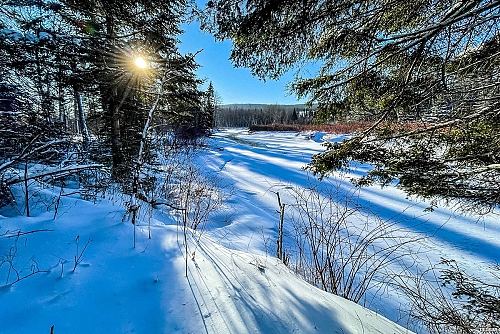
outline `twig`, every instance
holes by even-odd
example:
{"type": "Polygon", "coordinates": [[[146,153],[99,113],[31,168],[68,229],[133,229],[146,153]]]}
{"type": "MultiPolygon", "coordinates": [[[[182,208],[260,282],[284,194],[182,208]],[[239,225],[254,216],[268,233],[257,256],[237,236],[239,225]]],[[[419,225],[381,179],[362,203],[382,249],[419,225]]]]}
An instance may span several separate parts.
{"type": "Polygon", "coordinates": [[[83,254],[85,251],[87,247],[92,240],[92,239],[89,238],[85,246],[81,252],[82,253],[78,254],[78,245],[79,237],[78,235],[76,239],[77,249],[77,255],[75,255],[75,262],[73,270],[74,273],[79,263],[81,263],[83,254]]]}
{"type": "Polygon", "coordinates": [[[20,230],[16,232],[12,232],[8,231],[1,235],[0,234],[0,238],[12,238],[21,236],[34,233],[41,232],[52,232],[53,230],[46,229],[42,229],[40,230],[33,230],[28,232],[24,232],[20,231],[20,230]]]}

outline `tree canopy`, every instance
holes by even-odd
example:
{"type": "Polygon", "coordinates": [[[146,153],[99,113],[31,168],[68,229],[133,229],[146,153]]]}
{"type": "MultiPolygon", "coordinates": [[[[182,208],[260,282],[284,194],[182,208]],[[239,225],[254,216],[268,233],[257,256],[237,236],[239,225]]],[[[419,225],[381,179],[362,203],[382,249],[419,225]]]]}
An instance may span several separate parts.
{"type": "Polygon", "coordinates": [[[328,144],[324,152],[313,157],[309,169],[322,177],[333,170],[348,168],[353,161],[371,162],[374,168],[356,182],[362,186],[377,181],[387,184],[395,180],[406,192],[434,199],[457,200],[462,209],[472,208],[491,209],[500,204],[500,142],[498,131],[500,127],[499,32],[500,6],[499,1],[401,0],[334,1],[314,0],[291,1],[242,0],[238,1],[208,1],[203,26],[220,39],[231,39],[233,43],[231,58],[235,65],[249,67],[255,75],[264,78],[277,78],[287,71],[310,63],[319,64],[319,71],[312,77],[305,77],[299,72],[291,88],[300,97],[308,97],[311,104],[318,104],[318,117],[324,121],[361,118],[375,121],[373,127],[339,144],[328,144]],[[401,126],[403,121],[412,121],[411,126],[401,126]]]}

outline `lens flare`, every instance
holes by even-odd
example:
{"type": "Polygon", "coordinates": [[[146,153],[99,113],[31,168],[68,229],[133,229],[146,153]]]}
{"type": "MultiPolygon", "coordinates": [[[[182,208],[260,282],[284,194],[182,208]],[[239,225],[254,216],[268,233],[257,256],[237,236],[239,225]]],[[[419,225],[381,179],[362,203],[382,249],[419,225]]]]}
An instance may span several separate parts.
{"type": "Polygon", "coordinates": [[[146,68],[148,64],[147,65],[147,61],[143,58],[141,57],[137,57],[135,60],[135,62],[136,66],[142,69],[146,68]]]}

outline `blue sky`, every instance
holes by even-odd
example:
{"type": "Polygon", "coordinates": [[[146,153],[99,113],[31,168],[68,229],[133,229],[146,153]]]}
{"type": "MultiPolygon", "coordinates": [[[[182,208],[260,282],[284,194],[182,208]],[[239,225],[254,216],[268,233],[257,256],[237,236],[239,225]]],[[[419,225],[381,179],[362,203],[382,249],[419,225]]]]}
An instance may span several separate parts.
{"type": "Polygon", "coordinates": [[[266,82],[260,80],[252,76],[249,69],[245,68],[234,68],[229,59],[231,46],[231,42],[227,41],[222,43],[216,42],[211,35],[202,33],[199,29],[199,24],[195,22],[189,25],[184,25],[185,34],[180,36],[181,41],[180,50],[183,53],[194,53],[199,50],[204,50],[195,57],[197,63],[202,66],[197,72],[199,77],[207,79],[206,87],[211,80],[215,89],[222,99],[222,104],[242,103],[267,104],[293,104],[306,102],[304,100],[298,101],[294,95],[289,95],[285,85],[293,79],[293,72],[288,73],[282,77],[280,81],[266,80],[266,82]]]}

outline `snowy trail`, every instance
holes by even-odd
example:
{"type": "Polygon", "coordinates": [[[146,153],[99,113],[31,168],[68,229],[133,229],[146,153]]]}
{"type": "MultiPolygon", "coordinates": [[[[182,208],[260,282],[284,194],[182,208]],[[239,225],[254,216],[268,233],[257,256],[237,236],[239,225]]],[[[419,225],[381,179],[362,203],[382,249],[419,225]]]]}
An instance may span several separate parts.
{"type": "Polygon", "coordinates": [[[219,133],[216,137],[216,144],[218,148],[211,151],[205,162],[206,166],[219,173],[223,178],[225,183],[234,188],[235,194],[229,202],[229,221],[227,225],[213,230],[208,227],[210,235],[216,240],[222,238],[221,243],[226,246],[236,249],[260,253],[265,253],[266,249],[264,238],[277,234],[277,222],[279,218],[277,198],[274,192],[280,190],[285,185],[294,184],[307,185],[310,180],[310,176],[300,168],[306,165],[312,154],[321,151],[321,144],[315,143],[311,146],[311,141],[301,137],[297,138],[296,134],[289,133],[270,141],[266,138],[254,137],[243,129],[219,133]]]}
{"type": "MultiPolygon", "coordinates": [[[[224,151],[213,150],[206,166],[220,172],[228,184],[232,184],[236,190],[235,197],[230,204],[234,211],[232,223],[222,228],[226,231],[234,224],[244,223],[251,230],[261,226],[269,231],[276,229],[278,204],[274,191],[289,187],[306,187],[311,183],[316,182],[315,178],[301,169],[309,162],[312,154],[322,151],[322,146],[305,135],[298,135],[294,133],[250,133],[244,130],[225,130],[216,134],[217,145],[224,151]]],[[[478,217],[468,217],[460,216],[445,208],[439,208],[430,213],[424,211],[429,204],[408,200],[403,192],[393,187],[380,188],[376,186],[360,189],[360,202],[384,218],[396,217],[401,226],[419,233],[433,234],[432,242],[445,247],[438,256],[456,255],[456,251],[464,255],[468,254],[486,260],[500,262],[500,226],[497,222],[498,216],[484,217],[478,221],[478,217]]],[[[241,234],[241,238],[247,240],[238,242],[242,246],[248,246],[251,235],[241,234]]],[[[352,185],[345,181],[342,185],[346,192],[353,189],[352,185]]],[[[262,245],[255,245],[259,251],[263,251],[262,245]]],[[[217,235],[211,230],[216,240],[217,235]]],[[[367,169],[361,165],[360,169],[367,169]]]]}

